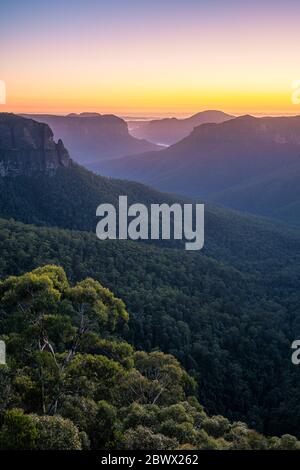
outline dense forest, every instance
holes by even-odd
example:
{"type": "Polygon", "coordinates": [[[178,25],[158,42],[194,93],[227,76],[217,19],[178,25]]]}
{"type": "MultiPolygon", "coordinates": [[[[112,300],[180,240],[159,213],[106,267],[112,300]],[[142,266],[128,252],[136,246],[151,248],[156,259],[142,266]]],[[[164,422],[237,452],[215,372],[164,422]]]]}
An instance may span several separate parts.
{"type": "MultiPolygon", "coordinates": [[[[174,203],[197,202],[180,196],[162,193],[138,183],[101,177],[75,164],[69,168],[58,168],[53,177],[40,173],[30,176],[20,176],[0,178],[0,217],[21,221],[27,224],[56,227],[66,229],[95,232],[97,222],[96,209],[100,203],[110,203],[117,207],[119,195],[128,195],[128,204],[139,202],[148,206],[152,203],[174,203]]],[[[275,224],[265,219],[220,208],[209,204],[205,204],[205,245],[201,253],[218,260],[225,261],[244,270],[255,272],[259,270],[268,273],[270,269],[278,271],[292,263],[297,266],[300,261],[300,239],[299,232],[290,230],[280,223],[275,224]]],[[[184,246],[178,240],[151,242],[167,248],[184,246]]]]}
{"type": "MultiPolygon", "coordinates": [[[[300,335],[300,326],[297,314],[299,303],[298,274],[299,270],[295,256],[289,267],[287,261],[284,268],[280,267],[280,255],[277,261],[278,269],[267,271],[267,262],[260,273],[258,264],[254,266],[253,271],[245,271],[197,253],[188,253],[183,250],[164,248],[126,241],[113,241],[99,242],[94,234],[50,228],[39,228],[12,221],[1,220],[0,245],[1,253],[0,274],[3,279],[8,275],[18,275],[48,263],[62,265],[72,282],[81,281],[87,277],[92,277],[107,287],[124,300],[131,319],[120,328],[119,335],[137,348],[149,352],[159,349],[175,356],[198,383],[197,396],[209,413],[222,414],[233,420],[244,420],[250,426],[267,434],[274,435],[289,433],[299,436],[299,371],[291,362],[291,342],[300,335]]],[[[274,246],[284,241],[274,238],[274,246]]]]}
{"type": "Polygon", "coordinates": [[[210,464],[250,464],[290,459],[285,450],[300,451],[300,77],[295,75],[300,39],[300,0],[284,0],[205,0],[62,0],[42,1],[0,0],[0,457],[28,459],[31,470],[35,459],[42,461],[40,467],[66,459],[66,468],[93,460],[98,465],[122,465],[134,469],[144,464],[210,464]]]}
{"type": "MultiPolygon", "coordinates": [[[[60,427],[56,419],[71,419],[78,432],[86,434],[90,446],[138,446],[133,442],[126,445],[122,435],[128,405],[155,406],[140,410],[147,422],[138,421],[138,425],[148,429],[136,433],[130,424],[130,435],[152,440],[152,433],[172,439],[173,435],[159,426],[163,420],[157,406],[183,405],[196,432],[200,429],[190,414],[187,402],[198,412],[197,398],[208,415],[221,416],[232,423],[245,422],[249,428],[268,436],[293,435],[300,439],[300,382],[298,369],[291,361],[291,343],[300,337],[299,307],[300,251],[300,236],[298,231],[287,230],[284,226],[259,218],[205,204],[205,247],[199,252],[186,252],[182,242],[175,240],[141,242],[121,241],[101,241],[96,238],[96,207],[102,203],[112,203],[117,207],[119,195],[127,195],[129,204],[139,202],[148,205],[152,203],[196,202],[171,194],[163,194],[137,183],[100,177],[73,163],[62,143],[56,144],[51,139],[51,130],[28,120],[11,116],[3,118],[10,132],[6,135],[21,138],[20,153],[15,145],[2,151],[3,174],[0,180],[0,278],[3,282],[2,287],[0,334],[7,342],[10,371],[7,376],[8,403],[3,395],[2,418],[5,434],[24,420],[38,432],[47,425],[60,427]],[[180,370],[192,389],[177,392],[174,380],[174,397],[163,402],[140,399],[119,403],[117,397],[122,392],[117,382],[106,387],[117,390],[113,397],[103,390],[103,397],[91,390],[102,390],[102,381],[88,392],[84,384],[84,374],[77,377],[77,385],[71,384],[71,395],[93,400],[97,409],[99,401],[104,400],[114,408],[117,438],[111,436],[101,445],[84,426],[72,415],[63,411],[63,400],[54,398],[69,387],[64,382],[64,373],[81,358],[80,354],[101,355],[118,362],[119,346],[128,359],[126,363],[143,375],[135,358],[162,358],[180,370]],[[42,274],[48,277],[59,276],[61,283],[49,306],[55,313],[44,312],[55,330],[27,346],[31,331],[23,325],[21,302],[5,304],[7,295],[17,299],[24,279],[37,276],[44,265],[58,265],[42,274]],[[90,289],[102,296],[105,291],[98,283],[106,287],[125,303],[125,307],[109,295],[105,299],[116,306],[123,320],[109,326],[103,319],[101,325],[93,320],[91,333],[98,346],[93,349],[90,343],[86,350],[77,344],[78,322],[70,292],[83,293],[90,289]],[[43,375],[35,376],[38,368],[31,361],[42,361],[43,375]],[[16,292],[8,294],[5,289],[16,282],[16,292]],[[146,416],[156,416],[148,427],[146,416]],[[63,365],[68,353],[72,359],[63,365]],[[22,276],[11,281],[7,276],[22,276]],[[72,344],[77,346],[74,358],[72,344]],[[69,282],[61,270],[65,269],[69,282]],[[192,406],[188,396],[194,397],[192,406]],[[80,377],[83,381],[81,394],[80,377]]],[[[169,445],[194,445],[204,448],[206,444],[185,436],[169,445]]],[[[214,438],[221,438],[218,433],[207,433],[214,438]]],[[[41,334],[42,324],[34,322],[41,334]]],[[[78,371],[85,372],[78,362],[78,371]]],[[[74,405],[68,404],[69,413],[74,405]]],[[[213,443],[218,448],[224,444],[213,443]]]]}
{"type": "Polygon", "coordinates": [[[157,351],[149,352],[137,351],[120,337],[120,332],[128,322],[128,315],[124,303],[98,282],[89,277],[74,285],[70,284],[63,269],[50,264],[19,276],[10,276],[0,283],[1,317],[1,335],[6,341],[9,360],[7,365],[0,368],[1,389],[0,396],[0,449],[60,450],[101,449],[223,449],[260,449],[300,449],[300,442],[293,436],[286,434],[281,437],[266,437],[249,428],[242,422],[232,422],[220,415],[208,416],[196,398],[196,381],[186,373],[174,357],[157,351]]]}

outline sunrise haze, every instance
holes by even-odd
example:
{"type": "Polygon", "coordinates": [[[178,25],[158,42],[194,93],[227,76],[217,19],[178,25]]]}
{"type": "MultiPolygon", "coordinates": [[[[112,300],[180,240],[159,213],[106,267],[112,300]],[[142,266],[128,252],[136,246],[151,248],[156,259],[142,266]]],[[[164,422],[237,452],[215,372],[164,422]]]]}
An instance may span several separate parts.
{"type": "Polygon", "coordinates": [[[50,3],[31,0],[20,2],[4,0],[1,4],[0,31],[0,79],[7,83],[7,104],[0,111],[62,113],[86,111],[97,111],[103,113],[146,115],[157,116],[162,114],[186,115],[205,109],[221,109],[226,112],[238,114],[248,113],[259,114],[299,114],[298,107],[292,104],[292,82],[300,78],[299,56],[300,32],[299,23],[300,3],[289,0],[279,6],[268,0],[254,1],[246,5],[235,0],[223,1],[213,0],[209,2],[189,0],[184,2],[172,0],[145,2],[112,0],[108,2],[88,0],[84,2],[63,0],[54,0],[50,3]]]}

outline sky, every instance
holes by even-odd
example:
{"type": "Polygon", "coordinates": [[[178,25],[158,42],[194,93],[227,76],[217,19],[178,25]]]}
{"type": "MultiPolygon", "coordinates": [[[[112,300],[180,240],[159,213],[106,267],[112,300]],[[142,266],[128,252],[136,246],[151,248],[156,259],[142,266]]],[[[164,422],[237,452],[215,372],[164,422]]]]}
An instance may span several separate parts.
{"type": "Polygon", "coordinates": [[[217,109],[237,114],[300,114],[300,104],[292,104],[292,83],[300,78],[300,0],[222,0],[139,0],[49,0],[1,0],[0,17],[0,80],[5,81],[7,90],[6,105],[0,105],[0,111],[65,114],[63,113],[90,111],[123,115],[187,115],[206,109],[217,109]]]}

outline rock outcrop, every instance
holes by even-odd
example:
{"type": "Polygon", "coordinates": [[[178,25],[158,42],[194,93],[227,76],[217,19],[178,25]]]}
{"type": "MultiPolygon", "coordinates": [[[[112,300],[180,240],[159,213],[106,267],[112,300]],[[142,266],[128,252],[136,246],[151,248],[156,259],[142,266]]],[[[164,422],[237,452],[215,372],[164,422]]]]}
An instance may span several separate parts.
{"type": "Polygon", "coordinates": [[[28,176],[42,172],[50,175],[55,174],[56,170],[61,167],[70,167],[72,164],[69,154],[61,140],[56,143],[53,138],[53,132],[47,124],[41,123],[12,114],[6,113],[0,113],[0,176],[4,177],[8,176],[13,177],[21,175],[28,176]]]}
{"type": "Polygon", "coordinates": [[[74,161],[91,169],[97,171],[97,164],[102,161],[108,159],[108,160],[124,156],[137,154],[149,151],[161,150],[161,148],[152,143],[134,138],[129,134],[127,124],[124,120],[114,115],[101,115],[97,113],[87,113],[73,114],[67,116],[43,115],[22,115],[28,117],[40,122],[48,124],[51,128],[56,139],[61,138],[70,152],[74,161]]]}

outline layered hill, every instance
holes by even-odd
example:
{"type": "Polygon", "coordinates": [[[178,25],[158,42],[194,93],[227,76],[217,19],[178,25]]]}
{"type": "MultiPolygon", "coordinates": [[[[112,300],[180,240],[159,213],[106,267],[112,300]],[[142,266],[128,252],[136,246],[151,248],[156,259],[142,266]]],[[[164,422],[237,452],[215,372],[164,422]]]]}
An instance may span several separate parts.
{"type": "MultiPolygon", "coordinates": [[[[140,184],[100,177],[75,164],[60,164],[50,173],[42,167],[35,173],[29,172],[6,174],[0,178],[0,215],[4,220],[0,221],[1,277],[19,274],[47,263],[54,263],[65,267],[72,281],[92,277],[102,282],[125,300],[131,319],[129,328],[119,333],[137,347],[149,351],[158,348],[175,355],[197,380],[199,397],[210,412],[223,414],[233,419],[244,419],[254,428],[275,434],[289,432],[298,435],[300,414],[299,371],[291,364],[291,342],[300,335],[300,327],[297,312],[299,303],[300,243],[299,234],[256,217],[249,217],[227,210],[206,205],[205,247],[201,252],[192,253],[182,250],[180,244],[159,244],[153,245],[128,241],[99,241],[95,235],[96,220],[95,209],[102,201],[117,204],[119,195],[127,194],[130,202],[184,202],[179,196],[164,194],[140,184]],[[31,226],[11,220],[17,219],[31,226]]],[[[14,128],[10,115],[1,115],[9,128],[14,128]]],[[[29,120],[23,119],[22,125],[26,127],[29,120]]],[[[0,140],[0,149],[5,146],[0,140]]]]}
{"type": "MultiPolygon", "coordinates": [[[[47,154],[40,154],[42,164],[38,167],[40,171],[32,172],[28,170],[26,160],[22,163],[25,167],[24,171],[5,174],[0,180],[0,217],[17,219],[25,223],[52,226],[63,228],[96,232],[96,209],[100,203],[111,203],[117,206],[119,195],[127,195],[129,204],[137,202],[145,204],[157,203],[192,202],[189,199],[171,194],[163,193],[139,183],[108,178],[97,175],[76,164],[70,159],[59,164],[49,174],[47,170],[52,160],[47,161],[47,154]]],[[[267,236],[272,237],[277,230],[272,223],[252,217],[248,217],[223,209],[219,209],[211,205],[206,205],[205,224],[205,249],[208,253],[220,258],[238,261],[247,245],[251,246],[253,230],[261,246],[265,249],[265,240],[267,236]],[[232,225],[236,228],[232,234],[232,225]]],[[[41,129],[45,132],[50,130],[47,125],[38,123],[34,126],[31,120],[9,115],[2,115],[2,120],[6,122],[7,127],[12,131],[16,122],[21,123],[28,136],[27,126],[35,128],[37,135],[32,131],[31,139],[33,143],[41,129]]],[[[248,257],[255,260],[257,247],[254,247],[254,251],[248,250],[248,257]]],[[[166,241],[166,246],[174,246],[171,241],[166,241]]],[[[0,152],[5,144],[0,140],[0,152]]],[[[176,247],[181,244],[174,241],[176,247]]],[[[23,161],[22,153],[19,160],[23,161]]],[[[32,144],[27,144],[31,149],[32,144]]]]}
{"type": "Polygon", "coordinates": [[[156,145],[141,139],[136,139],[129,134],[126,122],[117,116],[111,115],[102,115],[95,113],[84,113],[80,114],[71,114],[66,116],[44,115],[27,115],[24,117],[30,117],[40,122],[48,124],[51,128],[56,138],[62,139],[75,161],[86,166],[97,163],[103,159],[110,159],[132,154],[159,149],[156,145]]]}
{"type": "Polygon", "coordinates": [[[198,127],[185,139],[156,154],[151,152],[136,156],[119,159],[114,162],[105,162],[101,168],[103,174],[141,181],[163,190],[180,193],[194,197],[199,196],[243,210],[252,210],[263,215],[282,214],[283,219],[295,218],[292,206],[296,208],[299,200],[295,189],[296,181],[293,168],[298,168],[300,153],[300,117],[258,118],[244,116],[219,124],[204,124],[198,127]],[[287,215],[279,202],[281,191],[285,186],[285,193],[283,197],[286,201],[287,215]],[[264,178],[270,195],[264,199],[264,178]],[[289,178],[293,179],[295,183],[289,182],[289,178]]]}
{"type": "Polygon", "coordinates": [[[173,144],[181,140],[192,132],[194,128],[204,123],[219,123],[233,118],[234,117],[220,111],[209,110],[207,111],[200,112],[190,117],[184,119],[170,118],[161,119],[146,121],[129,121],[128,124],[131,135],[141,139],[146,139],[151,142],[158,144],[169,145],[173,144]]]}
{"type": "Polygon", "coordinates": [[[246,183],[215,195],[212,200],[220,203],[228,207],[234,208],[243,211],[268,216],[299,227],[300,223],[300,157],[297,162],[280,167],[280,169],[271,173],[264,177],[248,181],[246,183]]]}

